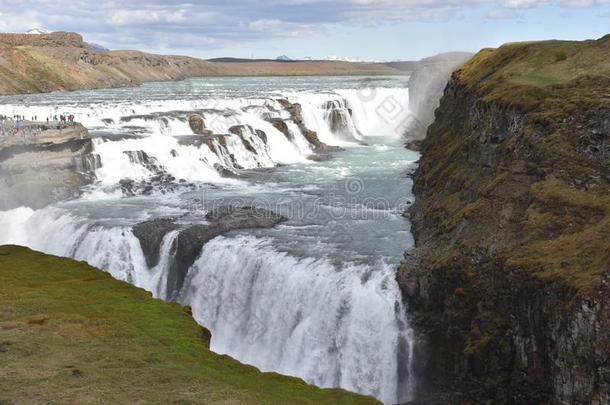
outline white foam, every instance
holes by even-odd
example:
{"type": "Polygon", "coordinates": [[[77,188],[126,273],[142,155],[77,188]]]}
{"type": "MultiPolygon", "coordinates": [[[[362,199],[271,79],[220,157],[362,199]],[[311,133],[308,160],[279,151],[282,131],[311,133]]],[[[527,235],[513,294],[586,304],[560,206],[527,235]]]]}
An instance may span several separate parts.
{"type": "Polygon", "coordinates": [[[411,387],[407,382],[398,380],[397,369],[409,373],[409,352],[403,359],[399,359],[401,341],[411,347],[412,337],[402,310],[400,293],[391,267],[381,263],[373,266],[348,264],[338,269],[325,260],[301,259],[276,251],[268,240],[251,237],[228,238],[220,237],[206,244],[200,257],[190,270],[180,297],[181,302],[192,307],[195,318],[212,331],[211,349],[217,352],[225,353],[264,370],[302,377],[309,382],[324,387],[340,387],[378,397],[388,404],[398,403],[411,395],[411,387]]]}

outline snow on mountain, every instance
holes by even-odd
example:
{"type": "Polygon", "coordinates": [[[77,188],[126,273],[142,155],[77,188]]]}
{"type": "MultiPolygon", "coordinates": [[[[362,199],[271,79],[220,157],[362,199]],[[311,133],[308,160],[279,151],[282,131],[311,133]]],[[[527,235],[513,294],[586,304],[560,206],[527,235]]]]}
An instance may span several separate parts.
{"type": "Polygon", "coordinates": [[[49,30],[44,28],[39,27],[35,27],[24,32],[27,34],[45,34],[53,32],[49,30]]]}

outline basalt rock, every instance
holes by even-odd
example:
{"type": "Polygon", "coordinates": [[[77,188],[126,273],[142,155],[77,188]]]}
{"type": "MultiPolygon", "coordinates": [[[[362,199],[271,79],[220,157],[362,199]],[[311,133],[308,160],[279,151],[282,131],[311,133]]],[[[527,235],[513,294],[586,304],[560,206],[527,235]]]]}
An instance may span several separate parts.
{"type": "Polygon", "coordinates": [[[190,127],[194,134],[201,135],[207,135],[211,133],[211,131],[207,130],[202,116],[198,114],[193,114],[188,117],[189,128],[190,127]]]}
{"type": "Polygon", "coordinates": [[[294,138],[290,132],[286,123],[282,118],[272,118],[269,120],[274,127],[275,128],[283,134],[288,140],[292,141],[294,138]]]}
{"type": "Polygon", "coordinates": [[[329,152],[343,150],[339,147],[328,145],[320,141],[316,132],[307,128],[302,117],[302,106],[298,103],[291,103],[287,100],[283,99],[278,99],[278,101],[290,114],[293,120],[307,141],[312,145],[314,152],[319,153],[331,153],[329,152]]]}
{"type": "Polygon", "coordinates": [[[237,125],[229,128],[229,133],[233,134],[238,136],[247,150],[255,154],[258,153],[248,139],[246,139],[245,132],[248,131],[254,134],[259,137],[266,143],[267,139],[266,135],[263,131],[259,130],[254,130],[251,126],[247,125],[237,125]]]}
{"type": "Polygon", "coordinates": [[[342,107],[337,101],[328,101],[325,105],[325,109],[327,114],[326,118],[329,124],[329,126],[332,132],[338,134],[347,131],[347,122],[344,115],[345,114],[351,115],[352,114],[350,110],[342,107]]]}
{"type": "MultiPolygon", "coordinates": [[[[451,77],[422,145],[422,156],[414,180],[415,203],[409,210],[416,247],[407,253],[397,275],[416,335],[415,364],[419,384],[416,397],[423,399],[447,395],[453,403],[529,404],[534,403],[573,404],[610,404],[610,258],[607,246],[610,239],[610,161],[605,155],[605,141],[610,115],[610,105],[603,95],[610,84],[610,75],[583,77],[552,86],[543,84],[525,85],[511,82],[511,77],[549,66],[534,59],[559,42],[508,45],[496,50],[484,50],[451,77]]],[[[610,37],[600,40],[569,44],[578,51],[573,60],[604,60],[600,53],[610,51],[610,37]]]]}
{"type": "Polygon", "coordinates": [[[176,229],[175,219],[162,218],[140,223],[134,226],[132,229],[133,234],[138,238],[148,266],[150,269],[158,264],[161,245],[164,238],[168,233],[176,229]]]}
{"type": "Polygon", "coordinates": [[[422,144],[422,140],[418,139],[414,139],[406,142],[405,145],[406,148],[415,151],[420,151],[421,149],[422,144]]]}
{"type": "Polygon", "coordinates": [[[144,222],[134,226],[133,233],[139,240],[149,267],[156,265],[159,259],[159,249],[164,237],[173,230],[180,229],[172,248],[175,254],[167,276],[167,299],[177,299],[189,269],[201,253],[203,246],[208,242],[218,236],[237,229],[270,228],[288,219],[284,216],[268,210],[252,207],[243,207],[225,206],[213,210],[207,213],[206,217],[207,223],[191,225],[180,224],[174,219],[160,219],[144,222]]]}
{"type": "Polygon", "coordinates": [[[174,299],[178,296],[189,268],[199,256],[205,243],[218,236],[235,229],[266,228],[270,228],[281,222],[286,221],[286,217],[267,210],[251,207],[219,207],[205,215],[209,223],[190,226],[180,232],[176,240],[176,257],[171,267],[167,281],[169,298],[174,299]]]}

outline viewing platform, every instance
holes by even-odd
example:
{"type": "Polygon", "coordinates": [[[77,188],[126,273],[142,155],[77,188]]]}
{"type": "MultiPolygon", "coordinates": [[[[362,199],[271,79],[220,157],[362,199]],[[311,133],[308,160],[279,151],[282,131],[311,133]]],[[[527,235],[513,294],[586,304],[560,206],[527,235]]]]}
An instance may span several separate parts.
{"type": "Polygon", "coordinates": [[[82,124],[75,122],[68,123],[57,121],[42,122],[28,121],[3,120],[0,124],[0,148],[5,148],[10,146],[23,145],[59,144],[75,140],[87,139],[89,135],[88,131],[82,124]]]}

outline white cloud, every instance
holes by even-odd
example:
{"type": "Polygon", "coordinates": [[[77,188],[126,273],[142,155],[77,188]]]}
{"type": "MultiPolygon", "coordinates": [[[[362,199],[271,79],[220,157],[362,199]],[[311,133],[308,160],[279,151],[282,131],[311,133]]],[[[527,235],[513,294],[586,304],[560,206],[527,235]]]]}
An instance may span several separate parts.
{"type": "Polygon", "coordinates": [[[248,28],[253,31],[266,34],[269,36],[299,36],[315,34],[319,33],[321,29],[311,24],[300,24],[287,22],[276,19],[261,19],[259,20],[253,21],[248,24],[248,28]]]}
{"type": "Polygon", "coordinates": [[[488,19],[517,18],[530,8],[547,5],[569,8],[599,7],[610,4],[610,0],[268,0],[264,1],[246,0],[186,0],[179,2],[168,0],[132,0],[128,2],[116,0],[0,0],[0,31],[22,32],[38,25],[53,30],[75,31],[84,34],[86,39],[114,48],[138,47],[149,50],[178,49],[182,43],[200,53],[205,49],[220,48],[250,41],[259,41],[284,37],[308,36],[322,33],[333,24],[366,26],[387,24],[393,22],[437,22],[460,18],[470,12],[485,13],[488,19]]]}
{"type": "Polygon", "coordinates": [[[107,20],[109,24],[121,26],[124,25],[137,25],[155,23],[182,23],[186,21],[185,10],[178,10],[174,11],[166,10],[140,10],[121,9],[111,12],[107,20]]]}
{"type": "Polygon", "coordinates": [[[552,2],[549,0],[503,0],[503,6],[509,8],[529,8],[543,6],[548,5],[552,2]]]}
{"type": "Polygon", "coordinates": [[[518,17],[519,15],[515,8],[496,8],[498,9],[493,9],[489,11],[486,15],[486,18],[491,19],[509,19],[518,17]]]}
{"type": "Polygon", "coordinates": [[[561,5],[566,7],[583,8],[588,7],[599,6],[607,4],[610,4],[610,0],[562,0],[561,5]]]}

